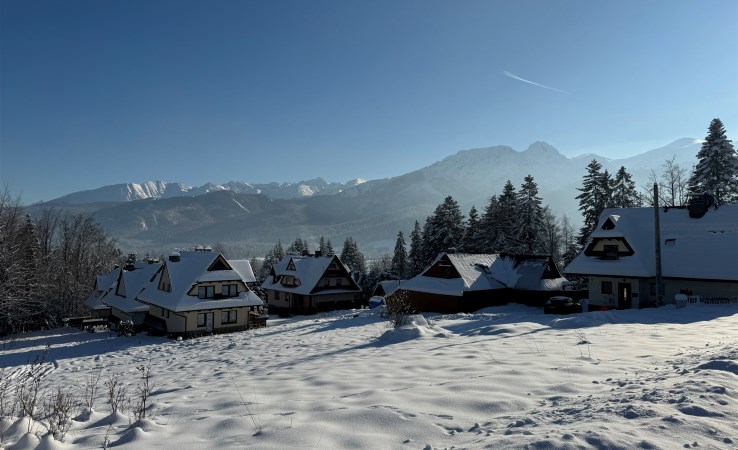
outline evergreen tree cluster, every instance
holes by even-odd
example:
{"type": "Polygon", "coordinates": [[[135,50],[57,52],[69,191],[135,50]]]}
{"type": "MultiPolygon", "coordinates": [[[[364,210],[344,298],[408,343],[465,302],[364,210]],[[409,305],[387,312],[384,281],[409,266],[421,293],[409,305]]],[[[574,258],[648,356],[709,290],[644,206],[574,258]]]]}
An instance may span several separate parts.
{"type": "Polygon", "coordinates": [[[0,335],[45,327],[61,325],[61,318],[86,315],[87,309],[84,301],[93,289],[97,276],[109,272],[114,265],[123,262],[121,253],[116,247],[116,242],[105,233],[101,226],[85,215],[62,215],[54,209],[43,210],[39,218],[35,220],[25,214],[19,197],[14,198],[7,187],[0,194],[0,335]]]}
{"type": "Polygon", "coordinates": [[[573,229],[566,217],[560,219],[546,207],[538,193],[537,183],[529,174],[523,181],[518,191],[509,179],[499,195],[493,195],[481,216],[473,205],[466,220],[456,200],[449,196],[428,216],[422,230],[417,220],[410,236],[410,244],[408,252],[402,232],[398,233],[390,274],[396,278],[410,278],[422,272],[441,252],[458,251],[469,253],[508,253],[550,255],[563,263],[565,255],[570,261],[576,254],[576,241],[573,229]]]}
{"type": "Polygon", "coordinates": [[[622,165],[613,179],[607,170],[602,171],[602,166],[597,160],[592,160],[587,167],[587,172],[582,179],[582,187],[577,189],[581,192],[575,197],[579,202],[579,209],[583,216],[583,224],[580,230],[578,241],[580,246],[584,245],[590,233],[594,230],[603,211],[608,208],[626,208],[643,206],[643,198],[637,189],[632,177],[622,165]]]}
{"type": "Polygon", "coordinates": [[[727,139],[725,129],[721,120],[716,118],[712,120],[709,126],[708,133],[697,155],[698,161],[688,185],[692,193],[710,193],[714,198],[717,206],[738,201],[738,154],[733,146],[732,141],[727,139]]]}

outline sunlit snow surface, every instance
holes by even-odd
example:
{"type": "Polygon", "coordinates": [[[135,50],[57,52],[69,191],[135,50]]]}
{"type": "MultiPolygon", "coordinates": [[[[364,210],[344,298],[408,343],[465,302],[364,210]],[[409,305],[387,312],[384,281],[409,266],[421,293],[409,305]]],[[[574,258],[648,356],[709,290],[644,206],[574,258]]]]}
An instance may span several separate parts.
{"type": "Polygon", "coordinates": [[[416,316],[407,327],[393,331],[374,311],[343,311],[326,315],[272,320],[266,329],[180,341],[145,336],[121,337],[62,328],[3,341],[0,360],[6,376],[22,379],[26,364],[47,344],[51,347],[44,369],[43,386],[71,387],[81,393],[80,385],[98,366],[102,368],[101,391],[89,420],[76,422],[63,444],[44,438],[44,425],[31,427],[40,437],[26,434],[27,420],[4,419],[0,427],[4,448],[101,448],[107,432],[110,448],[132,449],[151,448],[191,449],[220,448],[418,449],[423,448],[581,448],[614,449],[737,448],[738,432],[738,307],[734,305],[600,312],[568,316],[549,316],[534,308],[511,305],[469,314],[416,316]],[[134,392],[141,364],[150,364],[155,385],[148,420],[133,429],[126,415],[111,416],[102,383],[111,374],[122,374],[134,392]]]}

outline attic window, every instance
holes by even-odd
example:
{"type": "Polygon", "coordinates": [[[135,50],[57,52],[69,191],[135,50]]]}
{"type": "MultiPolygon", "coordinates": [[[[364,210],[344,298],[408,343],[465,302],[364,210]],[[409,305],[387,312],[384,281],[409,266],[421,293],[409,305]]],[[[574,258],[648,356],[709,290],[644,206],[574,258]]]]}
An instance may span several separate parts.
{"type": "Polygon", "coordinates": [[[665,246],[667,247],[671,247],[675,246],[676,240],[677,239],[672,238],[670,239],[666,239],[665,242],[665,246]]]}
{"type": "Polygon", "coordinates": [[[604,245],[604,251],[603,258],[606,259],[618,259],[619,255],[618,250],[618,246],[616,245],[604,245]]]}
{"type": "Polygon", "coordinates": [[[291,258],[286,269],[286,270],[295,271],[296,269],[294,263],[294,262],[291,258]]]}
{"type": "Polygon", "coordinates": [[[210,267],[207,271],[214,271],[229,270],[229,268],[224,262],[222,258],[218,258],[210,267]]]}
{"type": "Polygon", "coordinates": [[[608,218],[603,224],[601,228],[601,229],[606,230],[611,230],[615,228],[615,224],[612,220],[612,219],[608,217],[608,218]]]}

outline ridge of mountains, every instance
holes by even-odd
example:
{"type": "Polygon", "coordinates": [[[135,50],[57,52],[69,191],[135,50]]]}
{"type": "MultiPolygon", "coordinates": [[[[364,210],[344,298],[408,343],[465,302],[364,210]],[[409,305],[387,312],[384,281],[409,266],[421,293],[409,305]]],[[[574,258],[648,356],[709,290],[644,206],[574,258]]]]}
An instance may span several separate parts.
{"type": "Polygon", "coordinates": [[[295,183],[281,183],[251,184],[241,181],[232,181],[222,184],[207,183],[202,186],[194,187],[178,182],[150,181],[142,183],[124,183],[105,186],[95,189],[76,192],[57,198],[45,203],[49,205],[75,205],[105,202],[121,202],[148,199],[161,199],[185,196],[197,196],[216,191],[230,191],[241,194],[263,194],[274,199],[284,199],[309,197],[315,195],[328,195],[337,193],[344,189],[363,183],[362,179],[351,180],[346,183],[329,183],[319,177],[314,179],[302,181],[295,183]]]}
{"type": "Polygon", "coordinates": [[[465,216],[473,204],[482,214],[491,196],[499,194],[508,178],[517,188],[529,173],[539,186],[539,196],[558,215],[566,215],[575,223],[580,221],[576,196],[587,165],[595,158],[612,174],[624,165],[639,187],[647,184],[652,170],[659,174],[665,161],[674,157],[677,164],[689,170],[695,163],[700,141],[684,137],[667,145],[629,158],[609,159],[592,154],[569,158],[546,142],[535,142],[522,152],[507,146],[497,146],[460,151],[431,165],[397,177],[365,181],[356,179],[345,183],[328,183],[321,178],[293,183],[253,184],[238,182],[191,187],[181,183],[156,182],[119,184],[69,194],[48,202],[30,206],[31,215],[49,207],[90,214],[117,240],[124,251],[163,253],[173,248],[219,244],[239,256],[261,256],[279,240],[286,244],[299,236],[315,244],[321,236],[331,240],[338,250],[347,236],[353,237],[368,257],[391,253],[398,231],[402,230],[407,237],[416,219],[421,223],[448,194],[459,202],[465,216]]]}

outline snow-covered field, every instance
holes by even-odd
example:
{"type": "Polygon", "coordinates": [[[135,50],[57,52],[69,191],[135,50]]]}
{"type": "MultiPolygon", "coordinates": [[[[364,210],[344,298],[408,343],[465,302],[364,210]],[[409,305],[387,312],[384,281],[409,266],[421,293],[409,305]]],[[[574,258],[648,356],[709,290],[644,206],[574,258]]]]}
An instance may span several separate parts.
{"type": "Polygon", "coordinates": [[[3,419],[0,428],[5,449],[58,448],[102,448],[107,433],[110,448],[135,449],[149,448],[192,449],[217,448],[419,449],[424,448],[583,448],[612,449],[737,448],[738,444],[738,309],[736,305],[598,312],[569,316],[546,316],[539,309],[512,304],[467,315],[428,316],[430,325],[414,324],[394,331],[373,311],[344,311],[325,315],[271,320],[269,328],[181,341],[146,336],[120,337],[62,329],[25,335],[1,347],[0,366],[19,379],[26,364],[48,344],[51,348],[44,364],[43,386],[79,387],[89,374],[102,367],[102,382],[111,374],[124,374],[131,394],[140,380],[139,365],[150,365],[155,385],[148,418],[138,427],[131,427],[125,414],[111,415],[102,391],[88,420],[75,421],[63,444],[43,437],[45,426],[36,423],[28,435],[26,420],[3,419]]]}

